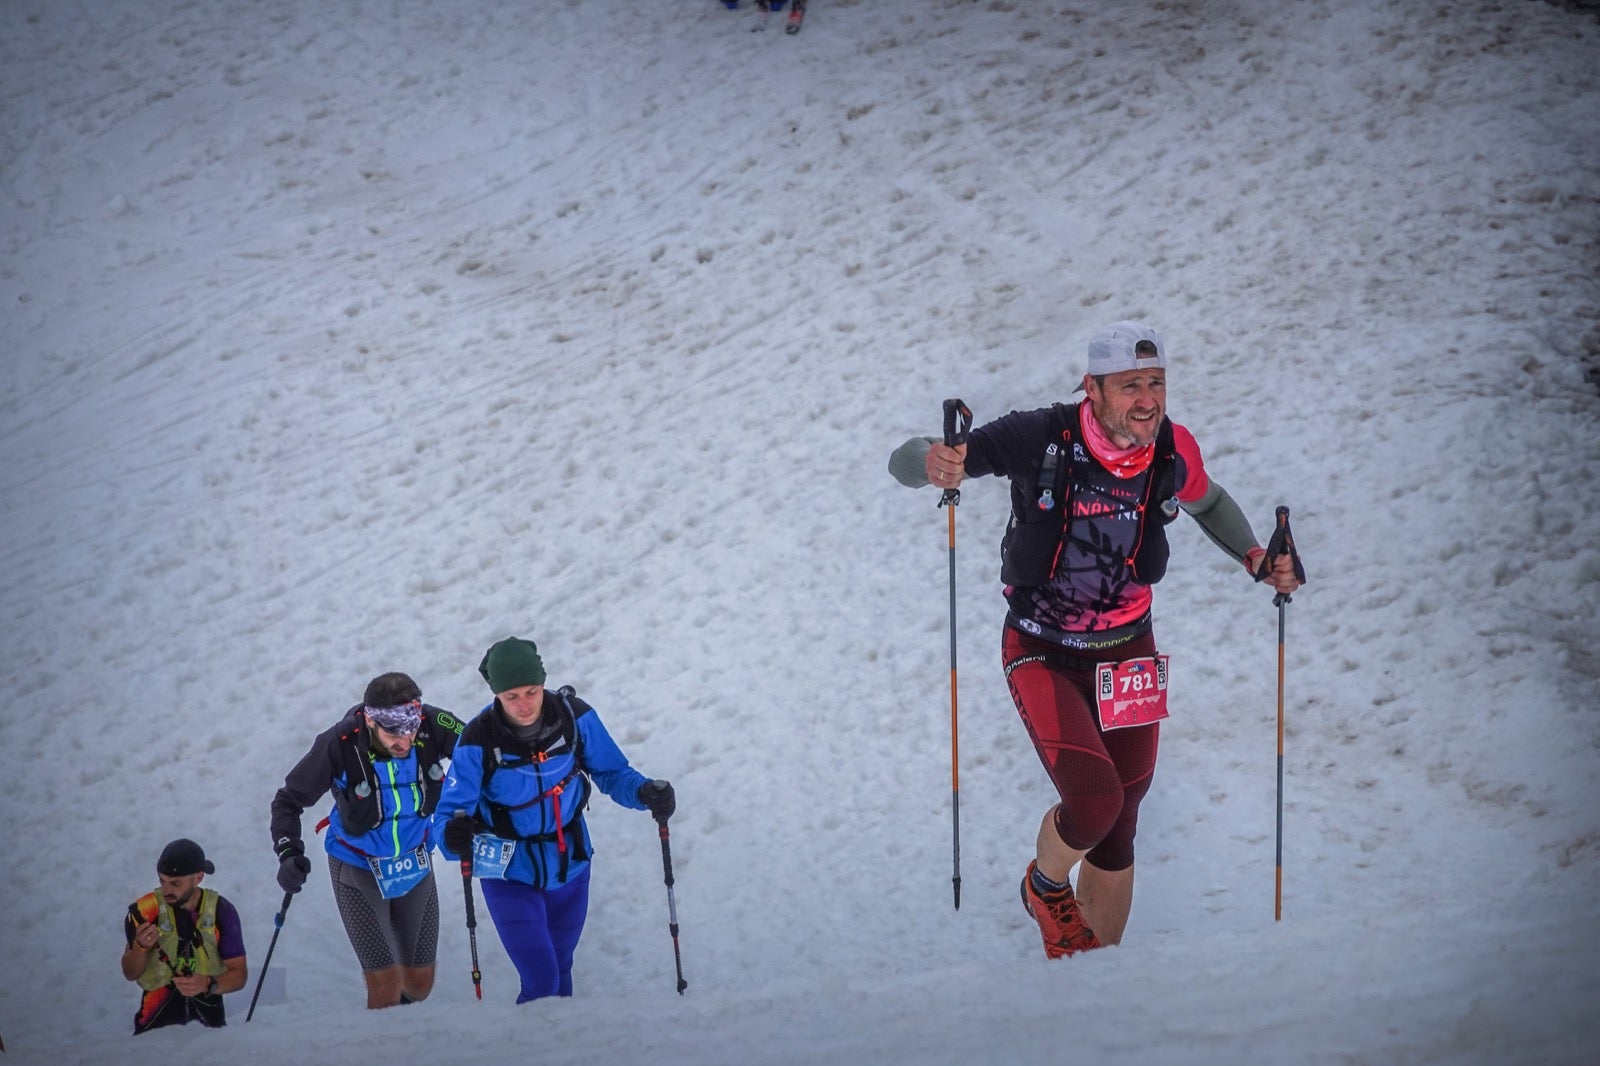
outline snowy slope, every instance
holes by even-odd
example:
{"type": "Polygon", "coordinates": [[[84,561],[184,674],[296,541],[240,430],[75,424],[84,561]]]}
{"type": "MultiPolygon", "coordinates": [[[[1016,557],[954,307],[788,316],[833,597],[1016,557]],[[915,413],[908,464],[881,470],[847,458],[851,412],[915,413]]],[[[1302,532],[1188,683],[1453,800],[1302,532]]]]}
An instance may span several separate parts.
{"type": "Polygon", "coordinates": [[[1576,4],[1470,2],[816,3],[800,36],[748,33],[758,16],[712,2],[172,3],[16,0],[0,6],[0,482],[7,855],[2,883],[17,915],[0,936],[0,1028],[11,1061],[156,1061],[191,1047],[268,1064],[401,1038],[416,1055],[479,1062],[650,1056],[680,1062],[1012,1061],[1123,1054],[1143,1062],[1584,1062],[1600,1051],[1600,764],[1599,628],[1600,369],[1600,22],[1576,4]],[[511,632],[537,639],[554,674],[593,702],[638,767],[679,787],[673,846],[688,995],[675,996],[659,852],[649,820],[603,803],[590,811],[600,853],[573,1001],[513,1008],[515,977],[483,915],[484,1003],[472,1001],[459,882],[444,877],[439,989],[425,1005],[371,1018],[319,864],[276,945],[288,996],[219,1033],[165,1032],[126,1042],[136,991],[116,972],[120,914],[174,835],[204,843],[260,968],[279,903],[265,814],[285,771],[377,672],[410,671],[431,702],[470,714],[487,698],[475,668],[486,644],[511,632]],[[997,556],[1005,486],[970,483],[958,515],[963,908],[951,912],[946,527],[931,493],[900,490],[883,468],[896,443],[937,429],[940,400],[961,395],[981,419],[1067,397],[1094,327],[1130,315],[1157,322],[1173,351],[1172,408],[1264,535],[1275,504],[1289,503],[1313,583],[1288,608],[1284,922],[1272,923],[1277,612],[1189,522],[1174,528],[1174,571],[1157,593],[1158,637],[1173,658],[1176,710],[1141,826],[1138,901],[1122,948],[1047,966],[1014,892],[1050,794],[999,678],[997,556]],[[556,1017],[590,1043],[539,1044],[556,1017]]]}

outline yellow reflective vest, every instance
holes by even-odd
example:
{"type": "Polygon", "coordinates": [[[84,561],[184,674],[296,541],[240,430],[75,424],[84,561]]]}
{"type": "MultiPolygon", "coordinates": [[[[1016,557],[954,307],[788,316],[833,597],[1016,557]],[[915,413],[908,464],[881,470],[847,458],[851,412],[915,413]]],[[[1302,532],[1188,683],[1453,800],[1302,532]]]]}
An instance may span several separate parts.
{"type": "Polygon", "coordinates": [[[146,991],[158,989],[171,982],[176,973],[174,964],[184,967],[185,972],[217,977],[226,971],[220,955],[216,917],[219,895],[215,890],[202,888],[200,905],[196,921],[197,940],[190,955],[180,957],[179,935],[173,910],[156,892],[149,893],[135,903],[138,913],[147,921],[155,921],[159,930],[158,950],[150,953],[145,970],[138,979],[139,986],[146,991]]]}

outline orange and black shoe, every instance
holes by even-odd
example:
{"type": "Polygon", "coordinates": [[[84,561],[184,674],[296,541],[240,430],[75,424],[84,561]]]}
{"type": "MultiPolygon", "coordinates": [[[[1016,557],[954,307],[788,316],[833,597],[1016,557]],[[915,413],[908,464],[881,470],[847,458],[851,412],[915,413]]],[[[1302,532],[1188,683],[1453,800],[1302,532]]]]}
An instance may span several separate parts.
{"type": "Polygon", "coordinates": [[[1031,881],[1037,862],[1030,862],[1021,884],[1022,901],[1027,912],[1039,925],[1047,957],[1053,959],[1102,947],[1101,943],[1085,922],[1079,905],[1069,884],[1060,894],[1040,895],[1031,881]]]}

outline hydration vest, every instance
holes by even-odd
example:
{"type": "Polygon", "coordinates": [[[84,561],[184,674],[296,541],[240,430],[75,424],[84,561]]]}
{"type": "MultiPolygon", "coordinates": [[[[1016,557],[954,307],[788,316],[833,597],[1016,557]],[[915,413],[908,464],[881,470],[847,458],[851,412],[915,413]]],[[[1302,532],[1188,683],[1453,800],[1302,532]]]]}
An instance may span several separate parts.
{"type": "MultiPolygon", "coordinates": [[[[357,837],[376,828],[382,820],[377,773],[372,763],[370,734],[363,719],[361,705],[349,710],[340,724],[337,739],[345,772],[345,787],[331,789],[345,832],[357,837]]],[[[444,757],[443,730],[460,734],[463,725],[447,712],[425,705],[422,725],[414,740],[412,749],[418,761],[418,777],[424,792],[420,813],[424,818],[433,811],[442,790],[445,771],[442,761],[444,757]]]]}
{"type": "Polygon", "coordinates": [[[165,987],[179,972],[217,977],[226,971],[219,950],[216,916],[219,895],[215,890],[202,888],[200,905],[195,921],[195,936],[188,955],[183,955],[174,911],[157,892],[148,893],[133,905],[141,920],[156,922],[159,934],[156,950],[150,954],[146,967],[136,983],[147,992],[165,987]]]}
{"type": "Polygon", "coordinates": [[[563,686],[554,693],[559,699],[559,739],[550,745],[556,755],[571,754],[572,768],[560,780],[525,802],[514,805],[500,804],[488,798],[489,783],[496,771],[542,763],[552,756],[549,750],[534,751],[502,725],[496,714],[486,716],[490,734],[486,747],[480,791],[482,805],[488,812],[487,826],[495,836],[531,844],[556,843],[560,860],[559,878],[564,881],[570,860],[584,861],[591,857],[587,837],[581,826],[583,812],[592,792],[592,785],[582,765],[582,743],[576,720],[593,709],[585,701],[576,698],[572,686],[563,686]],[[518,833],[514,826],[513,814],[548,800],[553,802],[554,831],[529,836],[518,833]],[[581,778],[584,786],[583,800],[570,813],[563,810],[561,798],[575,779],[581,778]]]}
{"type": "MultiPolygon", "coordinates": [[[[1047,443],[1033,478],[1011,478],[1012,511],[1001,545],[1001,581],[1009,587],[1036,587],[1049,583],[1055,574],[1065,540],[1073,536],[1070,519],[1072,484],[1084,482],[1101,465],[1093,458],[1083,440],[1080,404],[1054,404],[1050,410],[1047,443]]],[[[1176,507],[1168,504],[1175,496],[1175,444],[1171,421],[1164,416],[1158,431],[1151,465],[1145,472],[1144,490],[1137,508],[1139,526],[1134,551],[1128,561],[1133,577],[1142,584],[1153,585],[1163,578],[1170,553],[1164,527],[1176,517],[1176,507]],[[1156,521],[1150,521],[1153,503],[1156,521]]],[[[1094,550],[1094,544],[1085,542],[1085,547],[1094,550]]]]}

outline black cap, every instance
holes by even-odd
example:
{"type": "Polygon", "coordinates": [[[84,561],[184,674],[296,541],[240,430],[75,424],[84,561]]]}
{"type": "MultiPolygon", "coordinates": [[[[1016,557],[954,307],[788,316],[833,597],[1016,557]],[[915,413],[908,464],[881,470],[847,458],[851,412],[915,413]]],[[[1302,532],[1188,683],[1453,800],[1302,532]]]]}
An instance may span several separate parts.
{"type": "Polygon", "coordinates": [[[214,864],[206,858],[203,850],[200,845],[186,838],[180,838],[169,843],[163,850],[157,864],[158,873],[165,876],[178,877],[200,873],[211,874],[215,872],[214,864]]]}

